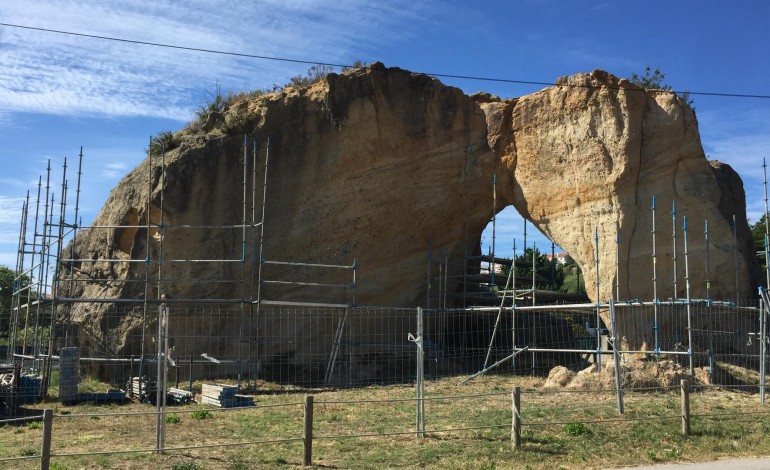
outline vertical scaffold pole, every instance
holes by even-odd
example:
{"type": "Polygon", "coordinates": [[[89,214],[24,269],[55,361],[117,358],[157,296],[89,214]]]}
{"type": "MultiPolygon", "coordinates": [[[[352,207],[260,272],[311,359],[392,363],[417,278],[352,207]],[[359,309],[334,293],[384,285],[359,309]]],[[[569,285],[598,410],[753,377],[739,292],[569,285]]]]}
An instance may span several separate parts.
{"type": "MultiPolygon", "coordinates": [[[[243,150],[242,209],[242,242],[241,265],[240,298],[240,318],[238,356],[238,385],[240,388],[243,377],[243,352],[245,340],[244,335],[244,326],[246,318],[245,311],[246,292],[247,256],[247,226],[248,176],[249,172],[248,167],[248,136],[244,133],[243,144],[243,150]]],[[[247,366],[247,376],[250,375],[250,362],[247,366]]],[[[251,383],[248,376],[246,380],[247,386],[251,383]]]]}
{"type": "Polygon", "coordinates": [[[620,360],[621,362],[620,349],[621,345],[618,339],[617,329],[616,314],[614,301],[610,298],[609,303],[609,307],[611,319],[613,355],[614,357],[615,382],[618,411],[621,416],[624,412],[624,406],[622,388],[622,382],[620,360]]]}
{"type": "Polygon", "coordinates": [[[767,336],[766,334],[767,328],[766,324],[767,320],[768,309],[770,309],[770,305],[767,291],[760,286],[759,289],[760,296],[759,311],[759,403],[763,405],[765,404],[765,383],[766,379],[765,375],[767,347],[767,336]]]}
{"type": "Polygon", "coordinates": [[[432,280],[432,268],[433,260],[432,262],[433,246],[433,241],[431,237],[428,242],[427,265],[426,288],[426,309],[430,309],[431,288],[432,280]]]}
{"type": "Polygon", "coordinates": [[[262,200],[262,209],[259,240],[259,260],[257,278],[257,296],[256,300],[257,308],[257,315],[259,315],[261,307],[261,294],[263,281],[262,276],[264,261],[264,231],[266,207],[266,199],[268,176],[268,167],[271,144],[270,138],[268,136],[266,144],[266,152],[264,170],[263,195],[262,200]]]}
{"type": "Polygon", "coordinates": [[[164,316],[165,304],[158,305],[157,328],[156,355],[156,452],[161,455],[164,451],[163,421],[163,395],[165,391],[165,376],[163,367],[164,363],[164,347],[165,343],[164,338],[164,316]]]}
{"type": "Polygon", "coordinates": [[[513,274],[513,271],[509,271],[506,282],[495,323],[492,332],[482,371],[486,369],[490,359],[493,346],[503,313],[504,308],[507,294],[510,286],[513,274]]]}
{"type": "Polygon", "coordinates": [[[737,229],[736,216],[734,213],[732,217],[733,241],[734,267],[735,277],[735,300],[736,306],[739,305],[740,298],[739,281],[738,249],[737,238],[737,229]]]}
{"type": "Polygon", "coordinates": [[[709,231],[709,227],[708,220],[704,220],[704,230],[705,244],[706,266],[706,278],[705,282],[706,292],[706,297],[707,303],[710,307],[711,299],[711,293],[710,270],[710,254],[709,231]]]}
{"type": "Polygon", "coordinates": [[[496,265],[495,261],[496,247],[496,201],[496,173],[493,173],[493,194],[492,237],[491,249],[490,272],[490,288],[494,289],[495,283],[495,271],[496,265]]]}
{"type": "Polygon", "coordinates": [[[537,258],[536,254],[537,250],[536,247],[536,243],[537,242],[533,241],[532,250],[532,305],[536,305],[536,280],[537,258]]]}
{"type": "Polygon", "coordinates": [[[556,267],[555,248],[555,244],[552,240],[551,245],[551,287],[555,292],[556,288],[555,275],[556,267]]]}
{"type": "Polygon", "coordinates": [[[764,189],[765,215],[765,226],[766,232],[765,253],[766,275],[766,287],[770,290],[770,248],[768,245],[767,239],[770,234],[770,220],[768,204],[768,193],[767,170],[766,159],[763,158],[764,189]]]}
{"type": "Polygon", "coordinates": [[[686,292],[687,329],[688,333],[688,349],[689,371],[690,376],[694,376],[693,350],[692,335],[692,319],[691,304],[690,287],[689,264],[688,247],[687,224],[687,218],[685,214],[683,217],[683,236],[684,250],[685,270],[686,292]]]}
{"type": "Polygon", "coordinates": [[[56,320],[57,300],[60,296],[59,288],[60,278],[59,261],[62,257],[64,230],[64,226],[66,218],[66,209],[68,193],[67,167],[67,160],[65,157],[63,168],[60,199],[60,208],[56,249],[54,256],[54,265],[52,283],[52,298],[50,306],[50,330],[47,347],[47,351],[43,366],[42,381],[43,386],[41,392],[47,394],[52,366],[53,349],[56,327],[56,320]]]}
{"type": "Polygon", "coordinates": [[[656,240],[656,208],[655,197],[653,194],[652,199],[652,263],[653,275],[652,279],[653,283],[653,291],[654,323],[653,327],[654,333],[654,350],[656,355],[659,354],[659,331],[658,308],[659,302],[657,288],[657,263],[656,240]]]}
{"type": "Polygon", "coordinates": [[[616,223],[616,232],[615,236],[616,250],[616,270],[615,293],[615,298],[618,302],[620,299],[619,281],[620,275],[620,244],[619,229],[617,221],[616,223]]]}
{"type": "Polygon", "coordinates": [[[678,295],[677,278],[677,254],[676,231],[676,202],[672,200],[672,232],[673,254],[673,290],[674,290],[672,299],[675,301],[678,295]]]}
{"type": "MultiPolygon", "coordinates": [[[[512,289],[512,306],[511,310],[512,322],[512,352],[516,353],[516,243],[514,237],[513,242],[513,253],[511,269],[512,289]]],[[[515,371],[516,354],[512,358],[512,366],[514,373],[515,371]]]]}
{"type": "MultiPolygon", "coordinates": [[[[51,190],[50,183],[51,179],[51,162],[49,158],[46,172],[47,172],[45,192],[44,209],[42,220],[40,250],[40,260],[38,264],[38,293],[43,295],[48,293],[48,261],[49,251],[48,238],[50,224],[49,219],[49,214],[52,218],[53,208],[53,197],[51,194],[50,211],[49,213],[49,197],[51,190]]],[[[39,301],[36,306],[34,331],[38,330],[39,321],[41,309],[41,304],[39,301]]],[[[26,321],[24,339],[23,354],[27,354],[26,350],[27,342],[27,333],[30,324],[26,321]]],[[[35,367],[36,355],[33,361],[33,367],[35,367]]]]}
{"type": "Polygon", "coordinates": [[[597,370],[601,372],[601,355],[602,351],[601,336],[601,328],[600,307],[601,303],[600,298],[600,286],[599,263],[599,247],[598,226],[595,229],[595,268],[596,274],[595,278],[596,284],[596,343],[597,352],[596,356],[597,370]]]}
{"type": "MultiPolygon", "coordinates": [[[[8,339],[8,345],[6,360],[9,365],[15,362],[14,356],[15,352],[15,339],[18,323],[20,309],[22,304],[21,299],[21,293],[22,287],[21,283],[22,277],[25,273],[24,268],[29,201],[30,201],[29,191],[27,191],[25,201],[22,205],[22,210],[19,237],[17,245],[17,258],[15,275],[12,294],[13,294],[12,310],[9,312],[8,339]]],[[[27,298],[25,304],[29,304],[29,287],[25,285],[24,289],[27,298]]]]}
{"type": "Polygon", "coordinates": [[[256,229],[257,225],[256,218],[257,193],[256,189],[257,185],[257,161],[258,145],[255,138],[252,147],[251,192],[252,196],[251,211],[251,257],[250,264],[249,307],[249,375],[253,376],[255,387],[258,374],[256,366],[252,369],[252,364],[256,363],[254,355],[256,340],[259,336],[259,322],[254,322],[254,290],[256,267],[256,258],[257,254],[256,245],[256,229]]]}
{"type": "Polygon", "coordinates": [[[443,289],[442,308],[446,309],[447,292],[448,286],[448,250],[444,249],[444,274],[443,289]]]}
{"type": "MultiPolygon", "coordinates": [[[[72,241],[70,245],[71,249],[70,255],[70,259],[75,260],[77,238],[79,227],[79,205],[81,189],[83,154],[83,149],[81,145],[80,149],[77,178],[76,196],[74,212],[73,235],[72,241]]],[[[74,263],[72,260],[69,264],[69,272],[70,282],[67,297],[72,297],[72,290],[74,286],[74,263]]]]}
{"type": "Polygon", "coordinates": [[[713,383],[713,356],[714,352],[713,339],[713,331],[711,309],[711,294],[710,271],[710,253],[709,230],[708,220],[704,220],[705,253],[706,255],[706,299],[709,316],[708,317],[708,349],[709,373],[710,383],[713,383]]]}
{"type": "Polygon", "coordinates": [[[161,153],[161,178],[159,195],[160,195],[159,205],[158,226],[159,235],[158,242],[158,258],[157,262],[158,266],[157,287],[157,298],[162,299],[164,295],[163,289],[163,285],[164,241],[165,237],[164,212],[164,197],[166,177],[166,170],[165,153],[166,149],[164,143],[161,153]]]}

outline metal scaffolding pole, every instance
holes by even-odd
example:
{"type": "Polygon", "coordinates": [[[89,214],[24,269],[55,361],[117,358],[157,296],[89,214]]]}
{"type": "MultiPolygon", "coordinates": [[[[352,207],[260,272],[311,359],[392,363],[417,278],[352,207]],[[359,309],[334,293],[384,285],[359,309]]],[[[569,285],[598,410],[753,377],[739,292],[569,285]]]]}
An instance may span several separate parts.
{"type": "Polygon", "coordinates": [[[615,236],[616,248],[616,270],[615,295],[615,299],[619,301],[620,299],[619,281],[620,275],[620,246],[619,229],[616,221],[616,232],[615,236]]]}
{"type": "Polygon", "coordinates": [[[672,298],[675,299],[678,297],[677,279],[677,254],[676,231],[676,202],[672,200],[672,231],[673,253],[673,290],[674,290],[672,298]]]}
{"type": "Polygon", "coordinates": [[[265,224],[266,202],[268,175],[268,167],[271,144],[269,136],[266,143],[266,152],[264,170],[263,195],[262,200],[262,209],[260,226],[259,245],[259,262],[257,276],[257,296],[256,300],[257,306],[257,316],[260,313],[262,288],[263,283],[262,274],[264,262],[264,230],[265,224]]]}
{"type": "Polygon", "coordinates": [[[653,194],[652,199],[652,263],[653,275],[652,279],[653,283],[654,320],[653,330],[654,334],[654,350],[656,354],[659,354],[660,349],[659,342],[659,329],[658,306],[657,275],[657,263],[656,240],[656,219],[655,214],[656,210],[655,197],[653,194]]]}
{"type": "Polygon", "coordinates": [[[685,270],[686,292],[687,325],[688,337],[688,348],[689,370],[690,375],[694,376],[693,352],[692,333],[692,321],[690,288],[690,284],[688,247],[687,226],[687,218],[685,214],[683,217],[683,234],[684,248],[685,270]]]}
{"type": "MultiPolygon", "coordinates": [[[[491,336],[482,370],[487,368],[491,354],[492,349],[496,336],[502,316],[506,298],[513,276],[513,269],[511,269],[508,274],[501,302],[491,336]]],[[[514,297],[515,295],[515,285],[513,289],[514,297]]]]}
{"type": "Polygon", "coordinates": [[[50,377],[52,366],[52,360],[56,319],[56,302],[59,295],[59,284],[60,280],[59,271],[59,265],[58,261],[61,257],[63,248],[64,226],[66,218],[66,211],[68,187],[67,174],[67,159],[64,160],[60,199],[60,210],[58,227],[57,244],[56,252],[54,260],[54,266],[52,284],[52,297],[50,311],[50,326],[47,351],[42,377],[42,386],[41,394],[46,395],[50,381],[50,377]]]}
{"type": "Polygon", "coordinates": [[[490,283],[491,286],[495,286],[495,271],[496,263],[495,265],[496,231],[496,216],[497,212],[496,209],[497,205],[496,192],[496,173],[493,173],[493,199],[492,222],[492,239],[491,248],[490,275],[491,282],[490,283]]]}
{"type": "Polygon", "coordinates": [[[763,157],[762,162],[762,168],[765,178],[764,182],[765,194],[765,281],[768,283],[764,285],[770,290],[770,247],[768,241],[768,237],[770,233],[770,215],[768,215],[767,190],[767,163],[763,157]]]}
{"type": "MultiPolygon", "coordinates": [[[[140,345],[139,376],[141,379],[144,373],[145,352],[147,329],[148,324],[147,322],[149,305],[150,283],[150,271],[151,251],[150,247],[151,235],[151,221],[152,187],[153,161],[152,151],[149,151],[147,161],[147,198],[145,236],[145,271],[141,334],[140,345]]],[[[140,379],[138,393],[142,396],[143,383],[140,379]]],[[[150,138],[150,145],[148,148],[152,149],[152,138],[150,138]]]]}
{"type": "Polygon", "coordinates": [[[599,264],[599,247],[598,226],[595,229],[595,249],[596,293],[596,332],[597,352],[596,356],[597,366],[597,370],[601,372],[601,353],[602,349],[601,338],[601,326],[600,307],[601,303],[600,296],[600,287],[599,264]]]}
{"type": "MultiPolygon", "coordinates": [[[[13,356],[15,352],[15,340],[19,311],[21,307],[21,286],[24,273],[24,265],[27,224],[29,199],[29,191],[27,191],[25,201],[22,205],[22,210],[19,237],[17,245],[17,258],[13,289],[13,297],[10,311],[8,312],[9,320],[8,329],[9,335],[8,340],[7,363],[13,363],[13,356]]],[[[30,301],[29,296],[29,292],[27,289],[27,300],[25,303],[28,305],[30,301]]]]}
{"type": "Polygon", "coordinates": [[[536,305],[536,272],[537,266],[536,247],[536,243],[537,242],[533,241],[532,250],[532,305],[536,305]]]}
{"type": "Polygon", "coordinates": [[[737,230],[736,216],[734,213],[732,217],[733,241],[734,267],[735,279],[735,302],[737,306],[739,303],[740,290],[739,287],[739,274],[738,253],[737,230]]]}

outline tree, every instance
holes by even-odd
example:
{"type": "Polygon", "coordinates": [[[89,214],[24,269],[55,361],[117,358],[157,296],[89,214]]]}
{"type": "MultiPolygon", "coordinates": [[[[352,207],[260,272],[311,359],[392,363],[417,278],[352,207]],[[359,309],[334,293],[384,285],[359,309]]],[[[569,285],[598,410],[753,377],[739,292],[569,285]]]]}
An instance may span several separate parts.
{"type": "Polygon", "coordinates": [[[754,224],[750,225],[751,229],[752,236],[757,254],[757,255],[761,262],[763,269],[766,269],[766,263],[764,259],[764,243],[766,232],[765,217],[764,213],[761,218],[754,224]]]}
{"type": "MultiPolygon", "coordinates": [[[[564,274],[558,265],[555,259],[552,260],[535,248],[536,270],[535,283],[537,288],[557,291],[561,288],[564,278],[564,274]]],[[[523,254],[516,257],[516,278],[519,285],[531,283],[532,275],[533,248],[526,248],[523,254]]],[[[510,268],[503,265],[502,274],[507,276],[510,268]]]]}
{"type": "MultiPolygon", "coordinates": [[[[13,300],[13,294],[18,290],[29,285],[29,279],[26,275],[22,276],[18,284],[15,284],[16,274],[13,270],[5,266],[0,266],[0,332],[8,331],[13,300]]],[[[25,291],[28,297],[29,292],[25,291]]],[[[26,297],[23,303],[26,303],[26,297]]]]}
{"type": "MultiPolygon", "coordinates": [[[[666,75],[657,68],[653,72],[650,66],[646,66],[644,75],[640,76],[633,72],[628,80],[635,85],[645,89],[652,89],[668,91],[673,91],[671,86],[664,83],[666,75]]],[[[694,101],[690,97],[689,92],[676,93],[688,106],[694,110],[694,101]]]]}

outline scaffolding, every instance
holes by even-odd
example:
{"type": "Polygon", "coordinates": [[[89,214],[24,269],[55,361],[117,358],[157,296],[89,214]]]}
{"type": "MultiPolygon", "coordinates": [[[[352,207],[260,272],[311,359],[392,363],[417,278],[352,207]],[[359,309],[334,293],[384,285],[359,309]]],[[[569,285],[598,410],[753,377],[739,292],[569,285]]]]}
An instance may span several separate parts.
{"type": "MultiPolygon", "coordinates": [[[[271,156],[270,138],[260,147],[257,140],[244,136],[242,154],[237,157],[242,169],[240,220],[227,223],[173,224],[165,218],[165,193],[167,189],[167,154],[164,146],[158,155],[149,152],[144,164],[146,169],[146,206],[124,224],[83,225],[79,215],[84,153],[81,147],[78,158],[74,205],[69,201],[68,160],[64,159],[59,191],[53,188],[51,160],[38,182],[36,199],[27,194],[22,209],[9,333],[8,363],[20,362],[23,369],[42,375],[44,385],[41,394],[46,394],[56,349],[77,344],[72,311],[78,306],[106,309],[123,305],[128,315],[140,313],[139,356],[104,358],[123,363],[138,364],[138,377],[147,375],[151,364],[167,357],[166,351],[151,353],[149,341],[168,336],[168,325],[174,323],[174,306],[209,305],[212,310],[229,304],[240,311],[237,328],[237,356],[234,361],[239,365],[238,382],[256,380],[255,338],[260,325],[258,319],[265,308],[313,307],[345,310],[355,305],[357,262],[339,264],[285,260],[265,250],[269,163],[271,156]],[[192,231],[211,238],[237,232],[240,246],[234,256],[211,257],[188,252],[169,257],[169,244],[192,231]],[[197,279],[177,276],[182,265],[199,267],[238,266],[240,277],[217,280],[217,291],[230,293],[217,296],[195,295],[197,279]],[[301,302],[269,297],[264,287],[269,285],[305,289],[320,300],[301,302]],[[142,239],[143,247],[127,256],[114,256],[112,246],[114,234],[129,234],[142,239]],[[103,232],[106,245],[95,255],[78,252],[85,232],[101,240],[103,232]],[[84,264],[102,267],[98,276],[87,275],[80,269],[84,264]],[[83,295],[89,285],[105,286],[103,295],[83,295]],[[283,277],[266,277],[265,270],[269,265],[280,269],[283,277]],[[112,296],[116,288],[138,294],[133,296],[112,296]],[[114,273],[127,271],[130,266],[137,275],[120,277],[114,273]],[[193,292],[188,297],[172,297],[169,292],[193,292]],[[153,324],[158,324],[158,336],[152,337],[153,324]],[[304,278],[291,275],[302,269],[304,278]],[[259,166],[262,170],[262,182],[258,184],[259,166]],[[335,303],[327,302],[332,296],[340,299],[335,303]],[[339,283],[326,280],[343,279],[339,283]]],[[[327,368],[333,371],[340,339],[335,337],[327,368]]],[[[347,315],[342,312],[336,329],[343,332],[347,315]]],[[[101,358],[85,356],[82,361],[102,364],[101,358]]],[[[106,345],[101,353],[110,353],[106,345]]]]}

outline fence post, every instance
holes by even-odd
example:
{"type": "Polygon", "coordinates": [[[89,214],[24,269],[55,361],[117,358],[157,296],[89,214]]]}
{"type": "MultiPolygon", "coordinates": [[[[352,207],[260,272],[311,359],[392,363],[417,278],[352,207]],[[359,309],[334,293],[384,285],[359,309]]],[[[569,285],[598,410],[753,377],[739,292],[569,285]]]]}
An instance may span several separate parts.
{"type": "Polygon", "coordinates": [[[511,438],[514,449],[517,449],[521,447],[521,415],[520,413],[521,409],[520,398],[521,390],[519,386],[515,386],[512,392],[512,423],[511,438]]]}
{"type": "Polygon", "coordinates": [[[687,379],[683,379],[680,381],[681,389],[681,398],[682,420],[682,429],[681,431],[683,436],[689,436],[691,429],[690,413],[689,396],[689,383],[687,379]]]}
{"type": "Polygon", "coordinates": [[[610,315],[611,313],[612,342],[614,361],[615,382],[618,411],[621,416],[624,412],[624,407],[622,387],[621,366],[620,362],[621,358],[619,350],[621,346],[620,342],[618,339],[618,332],[616,320],[616,314],[614,302],[611,298],[609,301],[610,315]]]}
{"type": "Polygon", "coordinates": [[[314,397],[311,395],[306,395],[304,403],[304,426],[303,435],[304,449],[303,466],[312,466],[312,451],[313,429],[313,401],[314,397]]]}
{"type": "Polygon", "coordinates": [[[49,409],[45,409],[43,412],[43,432],[40,465],[41,470],[48,470],[50,465],[50,456],[52,432],[53,410],[49,409]]]}

